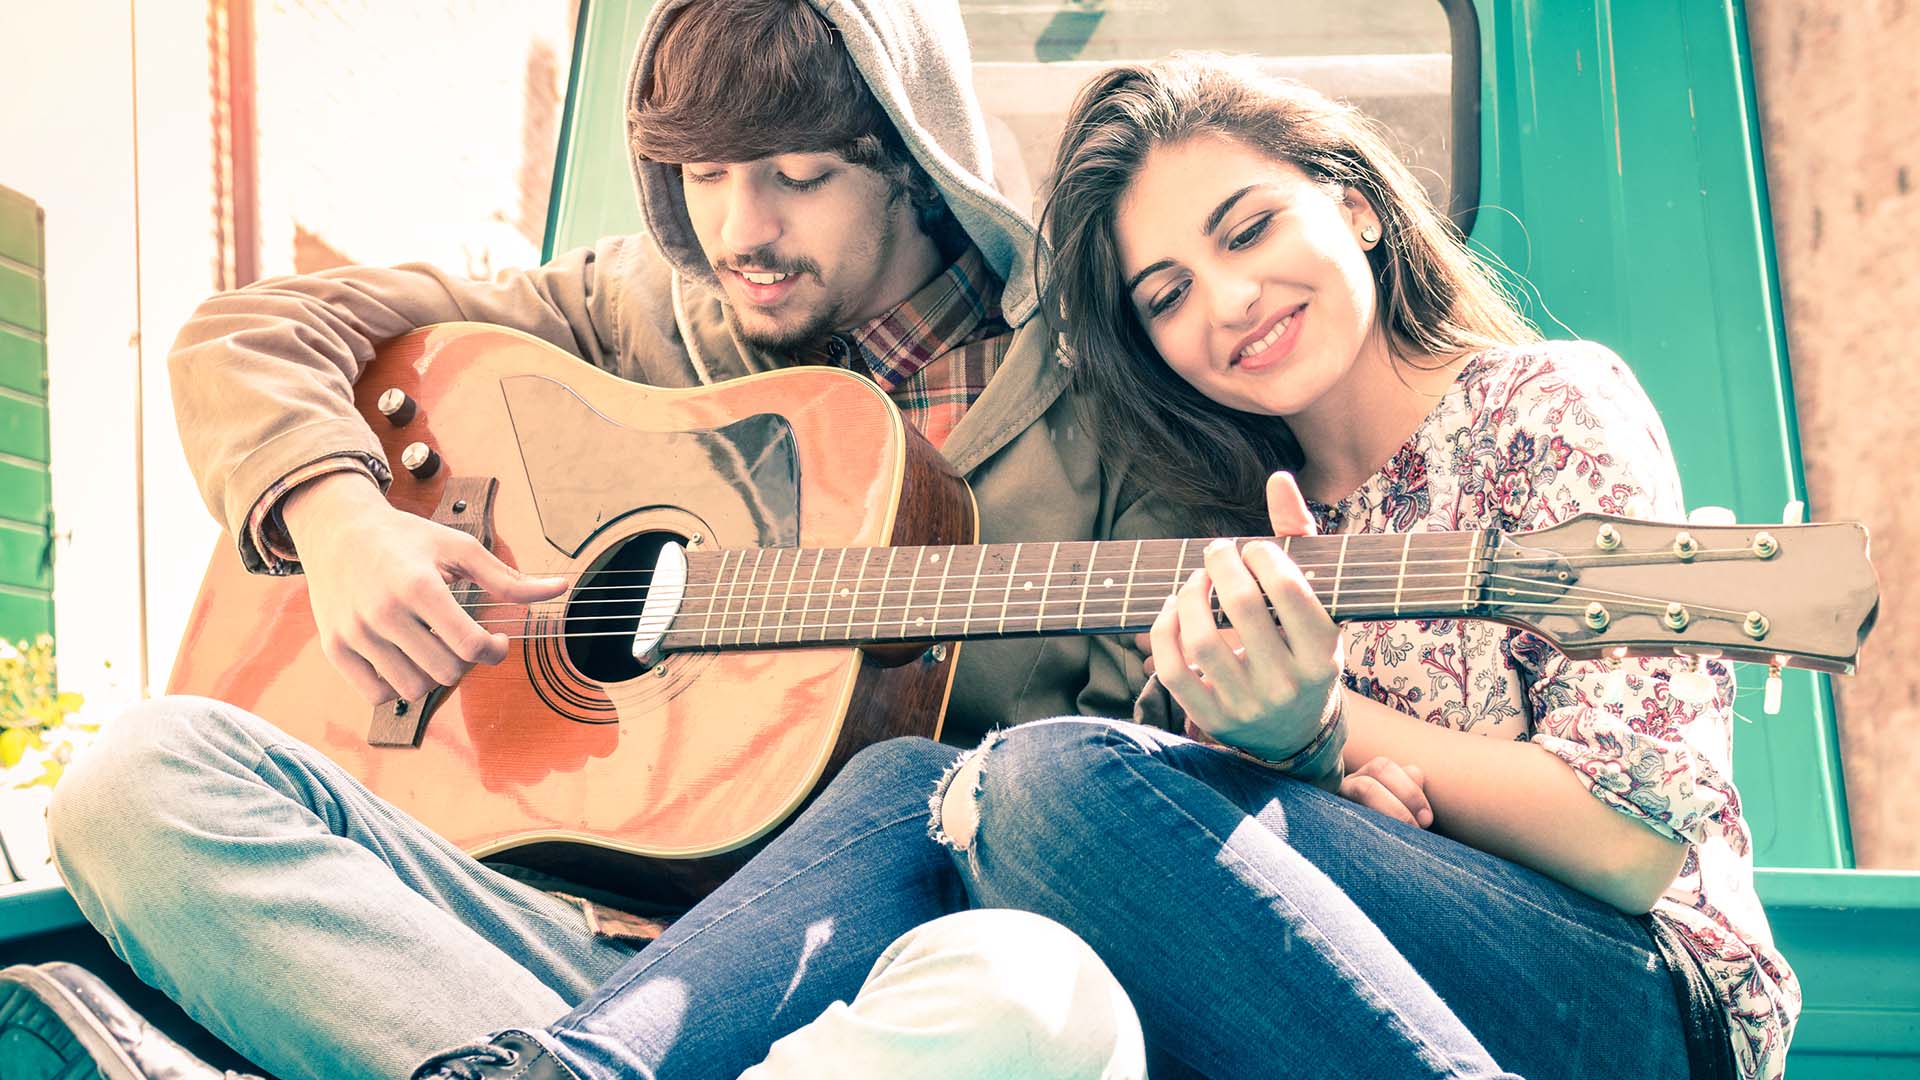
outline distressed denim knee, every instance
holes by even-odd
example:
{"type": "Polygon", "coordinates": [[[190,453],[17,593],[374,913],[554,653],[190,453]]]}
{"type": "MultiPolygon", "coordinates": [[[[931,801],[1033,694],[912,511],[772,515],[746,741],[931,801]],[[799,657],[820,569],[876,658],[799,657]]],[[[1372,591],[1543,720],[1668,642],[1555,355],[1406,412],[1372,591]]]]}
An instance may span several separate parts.
{"type": "Polygon", "coordinates": [[[997,730],[988,733],[977,748],[956,759],[936,785],[929,803],[929,835],[936,841],[958,852],[965,852],[971,848],[978,826],[979,817],[978,802],[987,756],[1006,732],[997,730]]]}
{"type": "Polygon", "coordinates": [[[1059,800],[1071,800],[1100,771],[1114,766],[1114,749],[1148,753],[1160,732],[1133,724],[1078,718],[1035,721],[990,733],[979,747],[958,759],[936,788],[931,801],[930,834],[957,854],[972,852],[987,824],[1021,822],[1044,828],[1059,800]]]}

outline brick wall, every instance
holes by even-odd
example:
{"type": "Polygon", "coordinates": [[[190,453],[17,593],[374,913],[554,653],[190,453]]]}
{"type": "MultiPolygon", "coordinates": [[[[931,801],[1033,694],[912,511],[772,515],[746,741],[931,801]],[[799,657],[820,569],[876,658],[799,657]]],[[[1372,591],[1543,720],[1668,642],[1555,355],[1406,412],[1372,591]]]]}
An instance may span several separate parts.
{"type": "Polygon", "coordinates": [[[1920,613],[1912,583],[1920,579],[1920,427],[1912,415],[1920,393],[1920,347],[1911,324],[1920,307],[1920,88],[1920,4],[1903,0],[1754,0],[1748,11],[1803,453],[1814,516],[1866,520],[1883,589],[1879,620],[1856,678],[1837,680],[1844,763],[1857,857],[1861,866],[1920,867],[1920,834],[1910,824],[1920,811],[1920,738],[1920,613]]]}

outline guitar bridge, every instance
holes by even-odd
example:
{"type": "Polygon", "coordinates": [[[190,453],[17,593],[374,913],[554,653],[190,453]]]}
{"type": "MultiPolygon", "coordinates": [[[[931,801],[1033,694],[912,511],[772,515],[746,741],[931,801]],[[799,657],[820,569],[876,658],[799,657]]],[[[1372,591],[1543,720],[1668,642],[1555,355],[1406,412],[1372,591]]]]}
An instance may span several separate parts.
{"type": "MultiPolygon", "coordinates": [[[[494,478],[449,477],[430,520],[466,533],[491,550],[491,510],[498,483],[494,478]]],[[[449,688],[437,687],[420,699],[391,701],[375,707],[369,729],[368,742],[372,746],[417,748],[422,741],[428,720],[446,695],[449,688]]],[[[471,614],[482,593],[477,585],[463,582],[452,589],[454,597],[463,610],[471,614]]]]}

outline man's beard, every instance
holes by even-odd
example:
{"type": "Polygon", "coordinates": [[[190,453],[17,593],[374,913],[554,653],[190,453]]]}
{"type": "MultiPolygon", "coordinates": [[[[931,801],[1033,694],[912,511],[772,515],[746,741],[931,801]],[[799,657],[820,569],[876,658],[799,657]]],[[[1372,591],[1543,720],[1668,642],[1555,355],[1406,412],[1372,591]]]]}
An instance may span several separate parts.
{"type": "Polygon", "coordinates": [[[805,322],[795,327],[754,330],[744,325],[735,307],[731,303],[724,305],[731,329],[738,338],[755,349],[778,356],[810,355],[819,352],[838,327],[837,310],[831,306],[822,307],[809,315],[805,322]]]}
{"type": "MultiPolygon", "coordinates": [[[[821,346],[837,328],[841,312],[837,304],[827,303],[807,315],[804,322],[794,327],[770,330],[751,330],[744,324],[732,303],[725,303],[727,317],[732,330],[739,339],[759,350],[781,356],[807,352],[821,346]]],[[[811,259],[783,259],[770,249],[762,248],[746,255],[713,262],[714,273],[721,273],[745,269],[810,276],[817,282],[824,284],[819,268],[811,259]]]]}

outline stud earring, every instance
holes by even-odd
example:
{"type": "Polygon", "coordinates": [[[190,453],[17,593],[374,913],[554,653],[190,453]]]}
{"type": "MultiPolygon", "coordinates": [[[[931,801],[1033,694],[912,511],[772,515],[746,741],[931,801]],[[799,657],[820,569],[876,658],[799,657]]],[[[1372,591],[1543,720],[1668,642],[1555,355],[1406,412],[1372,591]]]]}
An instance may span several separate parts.
{"type": "Polygon", "coordinates": [[[1380,232],[1378,227],[1373,224],[1364,225],[1360,234],[1362,241],[1368,244],[1372,244],[1378,241],[1380,237],[1380,232]]]}

